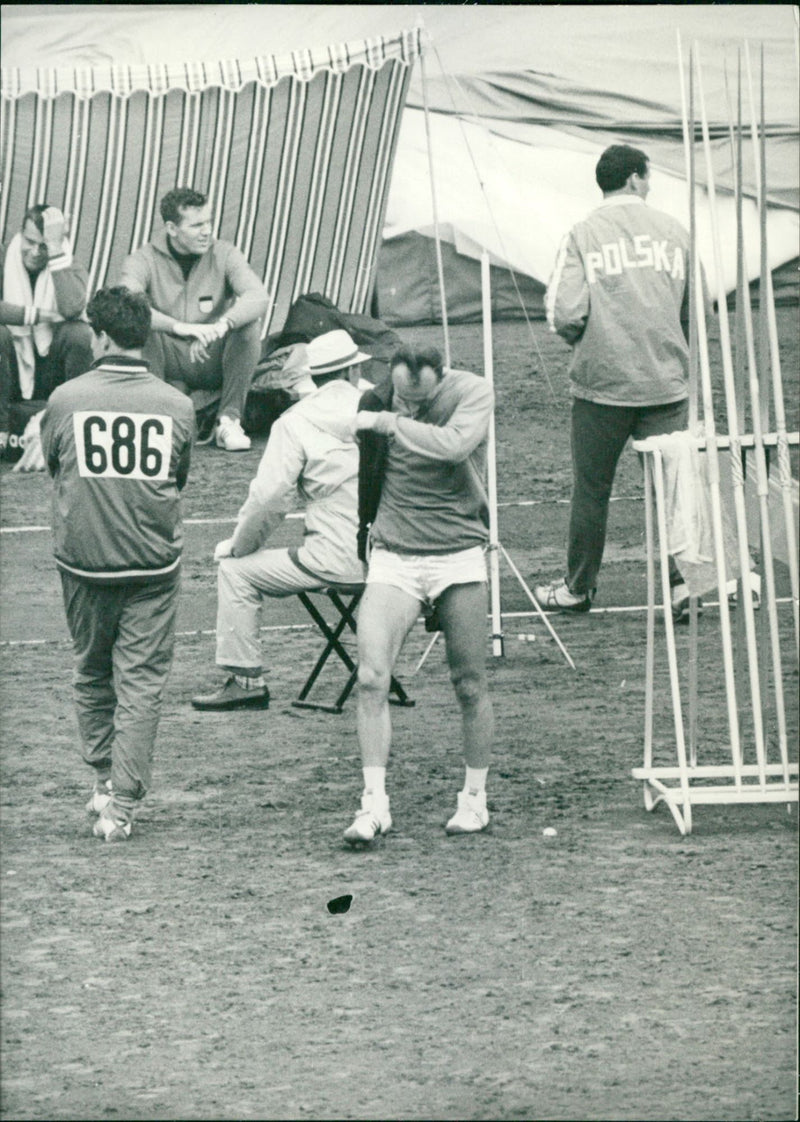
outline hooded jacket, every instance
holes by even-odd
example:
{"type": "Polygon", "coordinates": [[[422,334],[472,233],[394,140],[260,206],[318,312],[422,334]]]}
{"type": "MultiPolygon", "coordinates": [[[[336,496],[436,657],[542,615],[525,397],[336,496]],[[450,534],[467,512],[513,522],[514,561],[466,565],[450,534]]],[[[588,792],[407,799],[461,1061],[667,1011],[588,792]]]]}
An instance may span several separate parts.
{"type": "Polygon", "coordinates": [[[250,485],[248,497],[240,510],[232,540],[232,556],[246,556],[262,548],[274,529],[297,503],[305,504],[304,543],[290,553],[297,564],[312,575],[341,583],[362,583],[365,574],[356,553],[358,462],[359,458],[354,436],[356,414],[360,393],[348,381],[338,380],[326,384],[291,407],[274,422],[256,475],[250,485]]]}

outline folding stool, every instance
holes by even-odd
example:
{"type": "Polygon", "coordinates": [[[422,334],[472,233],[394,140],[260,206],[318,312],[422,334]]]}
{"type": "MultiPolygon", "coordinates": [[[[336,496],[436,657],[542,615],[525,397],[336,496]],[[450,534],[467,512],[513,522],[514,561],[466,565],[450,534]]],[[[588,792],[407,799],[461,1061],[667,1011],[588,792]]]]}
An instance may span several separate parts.
{"type": "MultiPolygon", "coordinates": [[[[357,676],[357,665],[339,639],[346,627],[354,634],[356,633],[355,610],[365,590],[365,584],[341,585],[337,584],[297,593],[299,599],[325,638],[326,644],[293,705],[298,708],[316,709],[338,714],[342,713],[344,705],[355,685],[357,676]],[[307,700],[329,657],[334,651],[349,672],[349,676],[334,703],[324,703],[307,700]],[[311,597],[324,596],[332,606],[336,615],[335,624],[329,623],[311,597]]],[[[392,676],[389,703],[409,707],[415,705],[398,681],[392,676]]]]}

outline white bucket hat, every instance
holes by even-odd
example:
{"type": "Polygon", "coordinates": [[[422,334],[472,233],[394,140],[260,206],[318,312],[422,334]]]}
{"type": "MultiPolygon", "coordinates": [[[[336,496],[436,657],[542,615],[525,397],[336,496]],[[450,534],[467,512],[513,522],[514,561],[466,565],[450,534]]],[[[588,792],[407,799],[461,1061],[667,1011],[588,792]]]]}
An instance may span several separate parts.
{"type": "Polygon", "coordinates": [[[369,361],[371,356],[360,351],[348,333],[341,328],[313,338],[307,345],[307,370],[312,377],[327,374],[363,362],[369,361]]]}

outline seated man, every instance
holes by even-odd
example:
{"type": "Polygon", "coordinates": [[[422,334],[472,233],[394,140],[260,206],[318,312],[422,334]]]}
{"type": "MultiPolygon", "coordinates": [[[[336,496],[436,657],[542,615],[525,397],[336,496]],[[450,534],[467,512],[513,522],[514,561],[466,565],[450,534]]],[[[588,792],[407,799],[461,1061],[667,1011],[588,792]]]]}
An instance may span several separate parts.
{"type": "Polygon", "coordinates": [[[59,385],[83,373],[93,362],[91,327],[80,319],[86,306],[88,279],[86,270],[74,263],[69,244],[65,237],[65,221],[60,209],[40,203],[26,210],[21,231],[12,238],[5,252],[0,252],[0,445],[1,457],[9,444],[12,406],[21,405],[22,416],[15,426],[21,433],[27,419],[43,409],[52,391],[59,385]]]}
{"type": "Polygon", "coordinates": [[[359,364],[367,359],[345,330],[334,330],[311,341],[307,347],[308,368],[314,387],[274,422],[262,459],[231,539],[218,543],[214,559],[219,561],[216,663],[230,675],[218,691],[192,698],[193,707],[202,711],[268,707],[270,694],[263,676],[259,635],[260,613],[263,596],[281,597],[333,583],[362,584],[365,572],[356,552],[359,456],[354,437],[359,396],[359,364]],[[266,539],[288,512],[296,495],[305,500],[304,543],[298,548],[265,548],[266,539]]]}
{"type": "Polygon", "coordinates": [[[154,372],[183,391],[222,389],[215,434],[216,445],[228,451],[245,451],[251,446],[241,424],[246,399],[260,354],[261,325],[268,306],[268,292],[235,245],[212,237],[211,212],[205,195],[188,188],[176,188],[161,198],[160,211],[166,228],[125,260],[119,283],[134,291],[144,291],[153,308],[151,336],[143,352],[154,372]]]}

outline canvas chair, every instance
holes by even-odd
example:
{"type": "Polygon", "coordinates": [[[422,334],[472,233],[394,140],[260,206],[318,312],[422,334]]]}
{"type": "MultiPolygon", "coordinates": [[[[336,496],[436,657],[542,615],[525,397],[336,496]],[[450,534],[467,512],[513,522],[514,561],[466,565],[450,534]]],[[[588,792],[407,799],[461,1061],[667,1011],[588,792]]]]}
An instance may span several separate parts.
{"type": "MultiPolygon", "coordinates": [[[[317,589],[298,592],[298,598],[325,640],[325,645],[292,706],[299,708],[313,709],[340,714],[356,683],[357,675],[357,665],[340,639],[347,628],[354,636],[356,632],[355,610],[366,588],[363,584],[348,585],[330,585],[317,589]],[[310,695],[332,653],[336,655],[349,673],[334,702],[310,701],[310,695]]],[[[389,700],[391,704],[413,707],[416,703],[409,698],[401,684],[392,676],[389,700]]]]}

